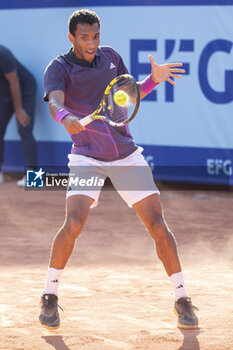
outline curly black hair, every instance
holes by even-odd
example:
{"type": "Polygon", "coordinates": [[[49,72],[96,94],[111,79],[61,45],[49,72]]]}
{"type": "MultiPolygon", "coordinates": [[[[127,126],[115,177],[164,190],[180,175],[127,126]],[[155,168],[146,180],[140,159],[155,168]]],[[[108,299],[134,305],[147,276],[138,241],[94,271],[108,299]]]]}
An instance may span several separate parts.
{"type": "Polygon", "coordinates": [[[93,11],[86,9],[83,9],[75,11],[71,16],[70,16],[68,24],[69,28],[69,31],[74,37],[78,22],[79,23],[86,23],[92,25],[95,23],[97,23],[100,28],[100,19],[97,14],[93,11]]]}

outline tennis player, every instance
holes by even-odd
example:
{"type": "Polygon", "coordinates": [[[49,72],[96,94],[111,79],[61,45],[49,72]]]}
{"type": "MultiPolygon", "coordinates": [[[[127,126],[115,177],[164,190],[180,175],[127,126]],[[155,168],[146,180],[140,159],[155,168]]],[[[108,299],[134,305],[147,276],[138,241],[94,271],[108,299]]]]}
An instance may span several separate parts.
{"type": "MultiPolygon", "coordinates": [[[[104,91],[109,82],[115,77],[128,72],[121,57],[112,47],[100,46],[100,19],[96,13],[87,9],[74,12],[69,19],[69,40],[72,44],[70,51],[57,57],[47,65],[44,78],[45,84],[45,101],[49,101],[49,110],[55,121],[62,123],[71,137],[73,144],[68,164],[76,176],[87,178],[98,177],[103,180],[109,175],[113,184],[129,207],[133,207],[154,241],[156,246],[157,254],[170,278],[174,293],[174,311],[178,318],[178,326],[182,328],[198,328],[198,319],[195,313],[191,300],[186,291],[175,239],[165,221],[159,199],[159,191],[154,183],[152,174],[149,167],[141,153],[142,149],[136,145],[127,127],[113,127],[100,120],[96,120],[84,128],[78,121],[93,112],[101,101],[104,91]],[[122,189],[121,185],[130,181],[136,184],[135,191],[122,189]],[[131,167],[142,166],[139,177],[136,169],[132,176],[131,167]],[[110,165],[111,173],[106,172],[110,165]],[[143,190],[146,182],[147,190],[143,190]]],[[[41,298],[41,310],[39,318],[41,325],[52,330],[59,327],[60,321],[58,310],[58,287],[61,275],[71,255],[76,240],[80,234],[87,219],[89,209],[97,205],[101,188],[93,190],[88,188],[84,191],[77,186],[69,186],[67,194],[65,222],[58,232],[54,240],[52,248],[46,283],[41,298]]],[[[173,78],[180,78],[185,71],[179,67],[182,63],[157,65],[152,56],[148,56],[151,63],[151,74],[143,81],[138,83],[140,87],[140,97],[142,98],[152,91],[156,85],[163,81],[167,81],[174,85],[173,78]]]]}

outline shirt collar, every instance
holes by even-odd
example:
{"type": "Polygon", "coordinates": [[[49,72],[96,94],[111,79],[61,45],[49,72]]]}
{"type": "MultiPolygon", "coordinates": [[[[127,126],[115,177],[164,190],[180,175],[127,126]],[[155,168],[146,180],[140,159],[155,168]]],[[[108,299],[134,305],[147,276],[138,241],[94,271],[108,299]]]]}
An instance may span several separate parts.
{"type": "Polygon", "coordinates": [[[85,67],[95,68],[97,63],[96,64],[96,59],[99,55],[100,57],[100,51],[98,47],[94,60],[93,59],[92,63],[91,63],[83,59],[77,58],[73,51],[73,50],[72,46],[71,48],[67,53],[66,55],[67,57],[70,61],[79,65],[85,67]]]}

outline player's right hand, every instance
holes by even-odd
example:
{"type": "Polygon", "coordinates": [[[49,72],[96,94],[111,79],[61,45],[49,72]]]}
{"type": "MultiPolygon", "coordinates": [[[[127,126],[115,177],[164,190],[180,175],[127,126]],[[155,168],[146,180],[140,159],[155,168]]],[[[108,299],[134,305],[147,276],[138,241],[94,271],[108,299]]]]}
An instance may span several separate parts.
{"type": "Polygon", "coordinates": [[[77,117],[70,115],[68,115],[63,118],[62,123],[66,129],[70,134],[77,134],[82,131],[85,130],[85,126],[84,128],[79,122],[79,119],[77,117]]]}

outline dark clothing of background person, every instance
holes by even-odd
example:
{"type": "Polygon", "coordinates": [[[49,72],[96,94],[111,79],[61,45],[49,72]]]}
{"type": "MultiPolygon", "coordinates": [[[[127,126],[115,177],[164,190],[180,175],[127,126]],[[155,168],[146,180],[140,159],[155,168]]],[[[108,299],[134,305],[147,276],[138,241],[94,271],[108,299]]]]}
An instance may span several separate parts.
{"type": "Polygon", "coordinates": [[[8,124],[15,113],[18,132],[21,138],[23,150],[26,160],[27,165],[30,169],[37,165],[37,149],[35,140],[32,132],[34,123],[36,91],[36,82],[34,77],[29,70],[20,63],[14,56],[9,49],[1,45],[0,46],[0,172],[3,163],[4,147],[4,138],[8,124]]]}

